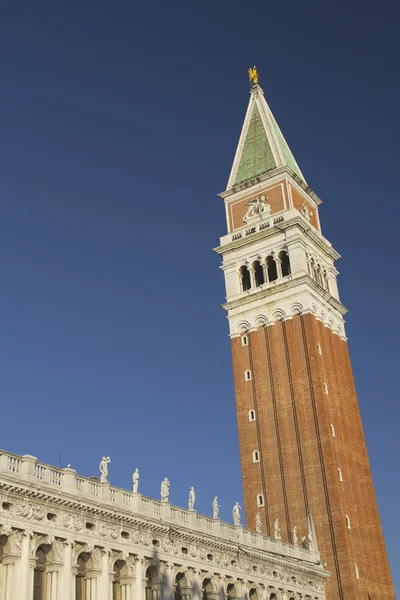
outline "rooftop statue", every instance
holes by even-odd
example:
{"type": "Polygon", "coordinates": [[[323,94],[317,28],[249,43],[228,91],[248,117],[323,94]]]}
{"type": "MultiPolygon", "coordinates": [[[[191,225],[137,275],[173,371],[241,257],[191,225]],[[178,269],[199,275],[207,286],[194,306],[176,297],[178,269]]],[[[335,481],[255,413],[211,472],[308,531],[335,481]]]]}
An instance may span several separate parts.
{"type": "Polygon", "coordinates": [[[220,505],[218,503],[218,498],[216,495],[212,503],[213,516],[214,520],[218,518],[220,505]]]}
{"type": "Polygon", "coordinates": [[[100,481],[102,483],[107,482],[108,470],[108,465],[111,461],[110,457],[105,457],[103,456],[99,466],[100,474],[101,474],[100,481]]]}
{"type": "Polygon", "coordinates": [[[132,477],[133,485],[133,493],[137,493],[138,492],[139,478],[139,470],[137,467],[134,472],[132,477]]]}
{"type": "Polygon", "coordinates": [[[188,509],[193,511],[196,498],[195,494],[194,487],[192,486],[189,493],[188,505],[188,509]]]}
{"type": "Polygon", "coordinates": [[[253,87],[259,84],[258,83],[259,78],[256,66],[252,67],[254,68],[249,68],[248,71],[250,83],[252,87],[253,87]]]}
{"type": "Polygon", "coordinates": [[[235,527],[240,525],[240,513],[241,507],[237,501],[233,508],[232,514],[235,527]]]}
{"type": "Polygon", "coordinates": [[[161,484],[161,501],[168,502],[169,498],[170,486],[170,482],[167,477],[165,477],[161,484]]]}

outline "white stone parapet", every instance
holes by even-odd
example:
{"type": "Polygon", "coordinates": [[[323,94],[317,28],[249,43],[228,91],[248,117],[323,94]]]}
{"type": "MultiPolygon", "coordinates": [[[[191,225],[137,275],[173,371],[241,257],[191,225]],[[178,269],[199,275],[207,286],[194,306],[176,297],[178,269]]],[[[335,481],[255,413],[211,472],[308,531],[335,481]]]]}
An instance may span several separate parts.
{"type": "MultiPolygon", "coordinates": [[[[269,580],[269,589],[277,588],[279,578],[280,589],[289,584],[295,595],[308,592],[310,598],[321,600],[325,598],[324,583],[327,574],[321,565],[319,553],[200,514],[193,510],[187,510],[134,493],[79,475],[71,468],[58,468],[39,462],[35,457],[28,455],[21,456],[0,451],[0,544],[0,595],[1,599],[2,569],[9,569],[7,554],[1,551],[7,537],[24,531],[27,536],[39,536],[38,541],[43,543],[47,553],[53,547],[49,574],[59,570],[55,551],[56,545],[61,544],[59,552],[71,565],[71,576],[78,577],[77,555],[70,556],[71,550],[66,550],[62,544],[72,544],[72,548],[80,548],[93,571],[87,571],[85,580],[90,587],[90,577],[100,578],[93,586],[102,586],[101,580],[101,553],[107,552],[108,561],[114,556],[119,565],[128,558],[137,560],[139,556],[149,567],[154,549],[159,553],[160,560],[173,569],[180,564],[197,574],[201,585],[201,575],[210,572],[233,581],[237,577],[258,581],[259,586],[269,580]],[[97,564],[96,547],[100,558],[97,564]]],[[[31,600],[32,571],[29,582],[22,581],[24,600],[31,600]]],[[[38,559],[31,549],[25,568],[33,569],[38,559]]],[[[96,593],[92,598],[111,599],[112,595],[96,593]]],[[[106,579],[114,577],[113,568],[110,562],[106,579]]],[[[73,597],[57,595],[54,591],[54,600],[73,597]]],[[[25,546],[16,544],[17,556],[25,546]]],[[[18,593],[6,600],[20,599],[18,593]]],[[[171,575],[171,585],[175,585],[175,575],[171,575]]],[[[57,575],[51,575],[54,587],[57,575]]],[[[74,587],[68,583],[67,589],[74,587]]],[[[147,578],[144,570],[142,577],[147,578]]]]}

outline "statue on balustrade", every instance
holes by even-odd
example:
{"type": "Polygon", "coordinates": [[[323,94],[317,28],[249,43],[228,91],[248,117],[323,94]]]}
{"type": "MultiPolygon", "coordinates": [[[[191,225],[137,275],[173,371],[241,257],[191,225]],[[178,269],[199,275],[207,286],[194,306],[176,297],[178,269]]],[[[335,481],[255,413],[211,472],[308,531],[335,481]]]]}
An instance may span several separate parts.
{"type": "Polygon", "coordinates": [[[262,520],[260,514],[261,513],[257,513],[255,519],[256,532],[258,533],[262,533],[262,520]]]}
{"type": "Polygon", "coordinates": [[[138,492],[139,478],[139,470],[137,467],[134,472],[132,477],[133,483],[133,493],[137,493],[138,492]]]}
{"type": "Polygon", "coordinates": [[[240,511],[242,507],[239,504],[239,502],[236,502],[233,508],[232,514],[233,518],[234,525],[236,526],[240,526],[240,511]]]}
{"type": "Polygon", "coordinates": [[[170,482],[167,477],[165,477],[161,484],[161,501],[168,502],[169,498],[170,488],[170,482]]]}
{"type": "Polygon", "coordinates": [[[213,517],[215,519],[220,518],[218,517],[219,513],[219,510],[220,506],[218,503],[218,498],[216,495],[212,503],[213,517]]]}
{"type": "Polygon", "coordinates": [[[110,457],[105,457],[103,456],[99,466],[100,473],[101,475],[100,480],[101,484],[107,482],[108,470],[108,465],[111,461],[110,457]]]}
{"type": "Polygon", "coordinates": [[[194,487],[192,486],[189,493],[188,505],[188,509],[190,510],[194,510],[194,506],[196,498],[195,494],[194,487]]]}
{"type": "Polygon", "coordinates": [[[281,540],[281,534],[280,530],[279,521],[277,518],[274,523],[274,538],[278,540],[281,540]]]}

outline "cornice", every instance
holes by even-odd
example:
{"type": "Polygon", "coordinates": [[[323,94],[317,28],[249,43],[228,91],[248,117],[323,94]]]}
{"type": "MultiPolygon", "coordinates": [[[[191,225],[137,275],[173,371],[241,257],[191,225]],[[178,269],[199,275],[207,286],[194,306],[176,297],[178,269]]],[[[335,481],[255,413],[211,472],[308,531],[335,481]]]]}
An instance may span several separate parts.
{"type": "MultiPolygon", "coordinates": [[[[338,260],[341,256],[333,247],[312,225],[308,224],[304,218],[300,214],[293,216],[288,220],[284,220],[270,227],[261,230],[219,246],[213,249],[217,253],[222,256],[227,253],[246,246],[258,241],[272,237],[278,233],[294,227],[298,227],[302,233],[309,237],[317,247],[330,257],[334,261],[338,260]]],[[[242,230],[246,230],[246,226],[228,235],[233,236],[242,230]]],[[[272,216],[276,218],[288,211],[282,211],[280,213],[276,213],[272,216]]]]}

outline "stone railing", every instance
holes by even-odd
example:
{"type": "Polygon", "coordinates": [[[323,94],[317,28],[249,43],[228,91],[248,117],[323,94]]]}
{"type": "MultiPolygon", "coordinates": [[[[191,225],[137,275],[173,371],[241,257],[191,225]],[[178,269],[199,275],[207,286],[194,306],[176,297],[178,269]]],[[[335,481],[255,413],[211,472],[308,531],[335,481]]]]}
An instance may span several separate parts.
{"type": "Polygon", "coordinates": [[[208,516],[198,514],[195,510],[188,510],[177,507],[167,502],[162,502],[112,486],[108,482],[102,483],[95,479],[80,476],[71,468],[57,468],[37,461],[36,457],[29,455],[19,456],[0,450],[0,478],[11,480],[16,483],[24,483],[32,485],[43,491],[47,489],[74,500],[78,499],[102,505],[106,509],[117,509],[121,511],[127,511],[135,515],[196,531],[200,534],[216,536],[223,541],[249,546],[255,549],[262,550],[315,563],[319,562],[319,553],[314,551],[257,533],[248,530],[241,526],[236,526],[208,516]]]}

